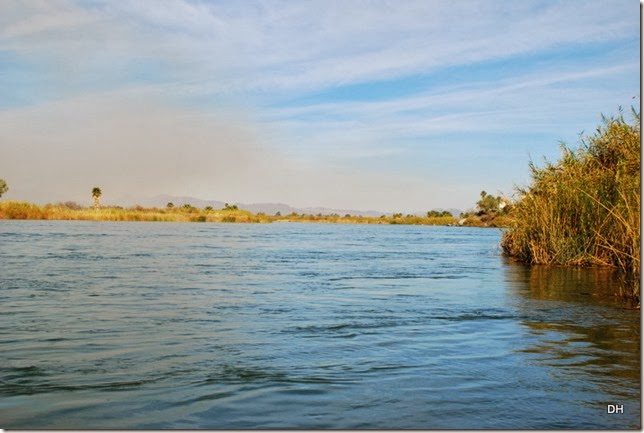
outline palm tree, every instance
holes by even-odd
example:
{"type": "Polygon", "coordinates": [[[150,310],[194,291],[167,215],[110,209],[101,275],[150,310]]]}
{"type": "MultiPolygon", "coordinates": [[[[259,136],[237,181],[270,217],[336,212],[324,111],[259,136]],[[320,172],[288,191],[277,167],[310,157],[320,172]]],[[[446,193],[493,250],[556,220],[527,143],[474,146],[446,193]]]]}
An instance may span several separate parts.
{"type": "Polygon", "coordinates": [[[97,209],[100,207],[100,197],[102,193],[101,189],[98,187],[94,187],[92,190],[92,195],[94,204],[94,208],[97,209]]]}
{"type": "Polygon", "coordinates": [[[0,197],[9,190],[6,182],[4,179],[0,179],[0,197]]]}

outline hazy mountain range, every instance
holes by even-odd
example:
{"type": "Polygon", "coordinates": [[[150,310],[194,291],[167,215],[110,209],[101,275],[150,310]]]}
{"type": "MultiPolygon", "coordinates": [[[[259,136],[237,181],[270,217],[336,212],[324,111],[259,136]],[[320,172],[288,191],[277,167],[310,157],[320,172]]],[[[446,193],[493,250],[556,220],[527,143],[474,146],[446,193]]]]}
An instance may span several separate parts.
{"type": "MultiPolygon", "coordinates": [[[[287,215],[294,212],[300,214],[326,215],[333,214],[344,215],[348,214],[353,215],[373,216],[390,215],[393,213],[374,210],[336,209],[321,207],[314,207],[296,208],[287,204],[281,203],[228,203],[231,205],[236,205],[241,209],[247,210],[256,213],[262,212],[268,215],[273,215],[279,212],[283,215],[287,215]]],[[[131,197],[125,197],[114,203],[107,201],[103,204],[109,205],[116,204],[129,206],[136,205],[140,205],[144,207],[151,207],[164,208],[170,202],[177,206],[181,206],[189,204],[198,208],[203,208],[210,206],[216,209],[221,209],[225,207],[226,203],[218,200],[204,200],[188,196],[174,196],[165,194],[152,197],[135,199],[131,197]]],[[[454,216],[458,216],[462,211],[458,209],[439,209],[440,211],[447,210],[451,212],[454,216]]],[[[414,213],[418,215],[424,215],[429,210],[435,209],[429,209],[426,211],[421,211],[414,213]]]]}

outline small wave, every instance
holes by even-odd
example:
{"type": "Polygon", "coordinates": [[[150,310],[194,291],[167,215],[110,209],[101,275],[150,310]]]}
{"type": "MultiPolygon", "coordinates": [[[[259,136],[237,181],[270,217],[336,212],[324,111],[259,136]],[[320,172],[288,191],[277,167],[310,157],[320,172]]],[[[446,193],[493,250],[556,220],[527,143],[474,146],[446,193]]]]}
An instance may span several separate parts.
{"type": "Polygon", "coordinates": [[[431,318],[433,319],[449,321],[461,321],[484,320],[517,320],[517,315],[506,312],[496,312],[474,311],[466,312],[454,314],[438,315],[432,315],[431,318]]]}
{"type": "Polygon", "coordinates": [[[204,378],[199,380],[195,385],[230,384],[241,384],[261,382],[272,382],[285,380],[287,376],[283,373],[252,367],[247,367],[227,365],[217,367],[204,378]]]}
{"type": "Polygon", "coordinates": [[[93,383],[71,384],[65,384],[52,382],[48,379],[51,375],[37,368],[35,369],[23,369],[23,374],[19,375],[7,376],[0,380],[0,395],[12,396],[19,395],[29,395],[40,394],[63,391],[85,391],[89,390],[104,391],[114,391],[129,390],[133,388],[140,387],[158,380],[158,378],[102,382],[93,383]]]}
{"type": "Polygon", "coordinates": [[[360,280],[364,279],[369,280],[384,280],[411,279],[426,278],[426,277],[414,274],[397,274],[393,275],[366,275],[350,276],[334,277],[329,279],[329,281],[360,280]]]}
{"type": "Polygon", "coordinates": [[[312,338],[319,337],[342,338],[354,338],[358,336],[377,332],[381,329],[405,325],[407,323],[397,320],[374,320],[376,321],[365,323],[343,323],[332,325],[322,325],[298,326],[289,328],[283,331],[283,333],[289,333],[304,334],[305,337],[312,338]]]}

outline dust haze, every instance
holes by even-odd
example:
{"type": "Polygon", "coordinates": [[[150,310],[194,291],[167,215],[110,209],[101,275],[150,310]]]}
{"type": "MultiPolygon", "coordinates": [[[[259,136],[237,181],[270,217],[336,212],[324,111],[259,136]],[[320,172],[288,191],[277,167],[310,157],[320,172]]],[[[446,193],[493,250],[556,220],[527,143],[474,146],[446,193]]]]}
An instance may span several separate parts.
{"type": "Polygon", "coordinates": [[[37,202],[64,200],[88,201],[91,187],[98,184],[103,190],[107,201],[129,196],[142,197],[158,194],[190,194],[210,197],[243,195],[245,190],[259,187],[255,181],[288,167],[262,144],[255,131],[238,116],[230,113],[206,114],[166,105],[138,101],[133,98],[92,98],[87,98],[17,111],[0,116],[3,176],[8,182],[13,196],[37,202]]]}
{"type": "Polygon", "coordinates": [[[219,200],[234,203],[280,202],[298,206],[344,206],[348,208],[386,210],[393,205],[404,206],[399,193],[401,189],[419,199],[427,195],[426,186],[410,180],[403,184],[399,179],[395,181],[382,173],[354,173],[350,170],[319,166],[313,161],[298,160],[278,151],[273,142],[278,139],[244,112],[205,112],[147,98],[108,94],[51,103],[0,113],[0,172],[11,190],[2,198],[31,201],[40,204],[71,200],[87,206],[91,203],[91,189],[98,185],[103,191],[103,203],[129,205],[154,195],[167,194],[219,200]]]}

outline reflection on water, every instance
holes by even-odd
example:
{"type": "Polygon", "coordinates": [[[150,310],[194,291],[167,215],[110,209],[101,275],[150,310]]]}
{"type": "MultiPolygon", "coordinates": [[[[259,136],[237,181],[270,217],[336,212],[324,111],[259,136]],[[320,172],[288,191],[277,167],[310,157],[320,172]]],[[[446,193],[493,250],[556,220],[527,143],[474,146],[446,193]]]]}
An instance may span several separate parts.
{"type": "Polygon", "coordinates": [[[576,301],[582,303],[592,303],[606,305],[614,305],[622,300],[625,308],[636,308],[639,302],[636,297],[639,292],[639,282],[628,279],[615,269],[604,267],[573,267],[536,265],[530,267],[515,263],[508,260],[506,270],[508,280],[524,283],[528,283],[530,297],[535,299],[569,301],[576,301]]]}
{"type": "MultiPolygon", "coordinates": [[[[506,278],[514,292],[514,302],[518,309],[522,325],[526,327],[534,338],[521,352],[531,354],[537,364],[552,368],[550,373],[570,382],[572,390],[580,387],[580,378],[599,387],[608,395],[614,396],[616,402],[629,400],[639,403],[641,375],[640,371],[641,327],[639,305],[635,306],[632,298],[624,298],[623,294],[632,286],[615,271],[605,268],[581,268],[538,266],[529,267],[513,263],[506,263],[506,278]]],[[[607,404],[615,403],[607,400],[607,404]]]]}

